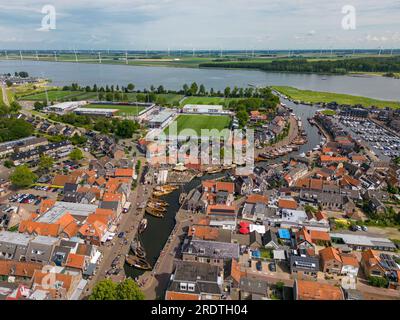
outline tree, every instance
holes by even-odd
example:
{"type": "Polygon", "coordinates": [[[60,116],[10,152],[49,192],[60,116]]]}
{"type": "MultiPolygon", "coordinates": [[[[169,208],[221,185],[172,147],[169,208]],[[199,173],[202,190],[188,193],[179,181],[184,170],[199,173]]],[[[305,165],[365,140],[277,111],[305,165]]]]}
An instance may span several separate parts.
{"type": "Polygon", "coordinates": [[[226,98],[230,96],[231,91],[230,87],[226,87],[224,91],[224,95],[226,98]]]}
{"type": "Polygon", "coordinates": [[[127,88],[130,92],[134,91],[135,87],[135,85],[131,83],[130,82],[127,86],[127,88]]]}
{"type": "Polygon", "coordinates": [[[87,142],[87,138],[85,136],[77,134],[76,132],[73,137],[71,139],[72,144],[75,145],[82,145],[86,143],[87,142]]]}
{"type": "Polygon", "coordinates": [[[236,116],[239,122],[240,127],[244,127],[248,123],[249,117],[248,113],[244,110],[240,110],[237,114],[237,116],[236,116]]]}
{"type": "Polygon", "coordinates": [[[186,84],[184,84],[183,87],[184,94],[187,95],[189,92],[189,86],[186,84]]]}
{"type": "Polygon", "coordinates": [[[118,121],[116,128],[116,132],[114,133],[118,134],[116,135],[122,138],[132,138],[133,135],[137,129],[138,128],[137,123],[134,122],[130,120],[123,120],[119,122],[118,121]]]}
{"type": "Polygon", "coordinates": [[[196,82],[195,82],[191,84],[190,91],[190,95],[194,96],[195,95],[197,94],[198,90],[198,86],[196,82]]]}
{"type": "Polygon", "coordinates": [[[14,166],[13,162],[10,160],[6,160],[4,161],[4,165],[6,168],[10,168],[14,166]]]}
{"type": "Polygon", "coordinates": [[[127,279],[122,282],[118,284],[109,279],[105,279],[97,283],[93,289],[92,293],[89,297],[89,300],[144,300],[144,295],[141,291],[137,284],[131,279],[127,279]]]}
{"type": "Polygon", "coordinates": [[[46,171],[50,169],[53,165],[54,161],[53,158],[43,154],[43,155],[40,156],[39,164],[39,168],[46,171]]]}
{"type": "Polygon", "coordinates": [[[116,300],[117,298],[117,286],[113,281],[109,279],[105,279],[97,283],[93,289],[92,293],[89,298],[89,300],[116,300]]]}
{"type": "Polygon", "coordinates": [[[46,107],[46,103],[44,102],[36,101],[34,104],[34,108],[36,111],[40,111],[43,110],[44,107],[46,107]]]}
{"type": "Polygon", "coordinates": [[[369,284],[375,287],[384,288],[386,288],[388,285],[388,281],[387,279],[382,277],[370,276],[369,279],[369,284]]]}
{"type": "Polygon", "coordinates": [[[75,148],[69,155],[69,158],[73,161],[77,161],[82,160],[84,156],[83,157],[83,153],[79,148],[75,148]]]}
{"type": "Polygon", "coordinates": [[[117,285],[116,292],[117,300],[144,300],[145,297],[136,283],[131,279],[127,279],[117,285]]]}
{"type": "Polygon", "coordinates": [[[202,84],[201,83],[199,90],[199,95],[202,96],[206,95],[206,90],[204,85],[202,84]]]}
{"type": "Polygon", "coordinates": [[[14,172],[10,175],[10,180],[15,187],[20,188],[25,188],[30,186],[37,180],[37,176],[25,165],[23,165],[15,168],[14,172]]]}

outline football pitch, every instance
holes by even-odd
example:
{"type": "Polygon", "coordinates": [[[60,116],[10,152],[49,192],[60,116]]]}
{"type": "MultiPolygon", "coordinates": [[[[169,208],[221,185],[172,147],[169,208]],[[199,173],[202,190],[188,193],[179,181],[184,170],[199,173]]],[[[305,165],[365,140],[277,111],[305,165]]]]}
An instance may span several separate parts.
{"type": "MultiPolygon", "coordinates": [[[[189,129],[193,130],[200,138],[202,130],[211,130],[215,129],[221,131],[224,129],[229,129],[231,121],[231,118],[228,116],[200,115],[180,115],[174,122],[178,123],[177,124],[177,129],[178,135],[182,134],[184,130],[189,129]]],[[[221,132],[217,133],[211,133],[207,136],[225,136],[225,133],[221,132]]],[[[170,134],[170,129],[172,124],[164,130],[166,134],[170,134]]]]}

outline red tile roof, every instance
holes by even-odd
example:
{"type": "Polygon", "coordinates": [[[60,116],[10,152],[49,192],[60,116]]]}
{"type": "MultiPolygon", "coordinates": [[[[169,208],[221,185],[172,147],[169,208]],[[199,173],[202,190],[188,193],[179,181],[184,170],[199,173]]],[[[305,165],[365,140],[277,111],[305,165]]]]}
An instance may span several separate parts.
{"type": "Polygon", "coordinates": [[[297,202],[293,199],[279,199],[278,203],[278,207],[280,208],[289,209],[297,209],[298,207],[298,206],[297,202]]]}
{"type": "Polygon", "coordinates": [[[296,299],[299,300],[344,300],[344,295],[342,290],[338,287],[329,284],[313,281],[296,280],[296,285],[297,290],[296,295],[296,299]]]}

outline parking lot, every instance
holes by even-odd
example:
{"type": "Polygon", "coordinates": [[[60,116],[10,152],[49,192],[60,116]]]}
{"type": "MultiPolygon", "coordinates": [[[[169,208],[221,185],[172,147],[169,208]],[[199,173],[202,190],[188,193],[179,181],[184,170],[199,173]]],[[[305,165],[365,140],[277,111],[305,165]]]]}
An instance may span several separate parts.
{"type": "Polygon", "coordinates": [[[386,160],[400,156],[400,138],[387,130],[379,126],[373,122],[369,120],[361,120],[350,117],[340,117],[339,123],[343,127],[348,130],[355,139],[364,141],[375,153],[377,156],[386,160]]]}

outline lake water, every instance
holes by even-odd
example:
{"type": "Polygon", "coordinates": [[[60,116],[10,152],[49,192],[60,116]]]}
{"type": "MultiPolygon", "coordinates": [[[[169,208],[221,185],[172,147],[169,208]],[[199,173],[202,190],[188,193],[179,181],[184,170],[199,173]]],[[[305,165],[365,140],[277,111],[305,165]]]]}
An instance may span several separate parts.
{"type": "Polygon", "coordinates": [[[185,68],[151,67],[115,65],[58,62],[4,60],[0,60],[0,73],[12,73],[16,71],[27,71],[31,76],[43,77],[51,79],[54,85],[61,86],[76,82],[83,86],[96,84],[101,86],[110,85],[126,85],[133,82],[138,89],[148,88],[152,85],[156,86],[161,85],[168,89],[181,89],[184,83],[196,82],[205,85],[208,89],[222,90],[227,86],[246,87],[250,85],[264,86],[269,85],[285,85],[305,89],[357,95],[386,100],[400,100],[400,80],[382,77],[350,76],[326,76],[314,74],[270,73],[253,70],[201,69],[185,68]]]}

